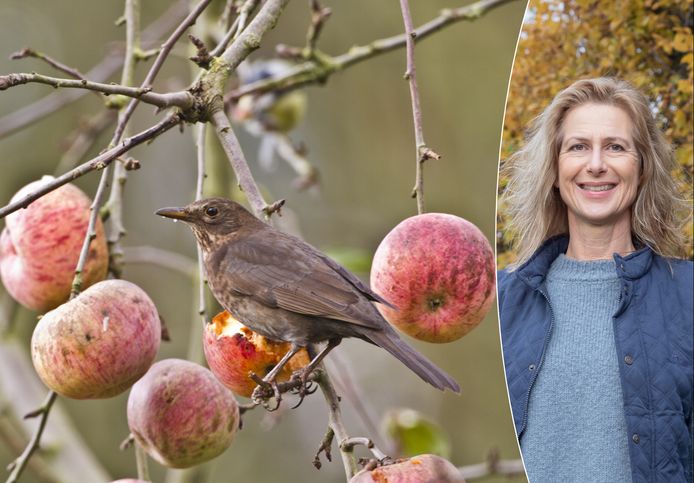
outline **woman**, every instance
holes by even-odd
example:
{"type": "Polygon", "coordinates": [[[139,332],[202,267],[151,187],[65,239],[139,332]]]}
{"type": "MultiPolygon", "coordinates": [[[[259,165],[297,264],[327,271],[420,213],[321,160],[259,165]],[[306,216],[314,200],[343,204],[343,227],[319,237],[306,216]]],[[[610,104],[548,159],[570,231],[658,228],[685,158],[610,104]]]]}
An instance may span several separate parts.
{"type": "Polygon", "coordinates": [[[519,261],[499,274],[499,307],[506,375],[516,430],[530,482],[692,482],[693,305],[693,263],[677,259],[685,245],[680,222],[690,211],[678,198],[676,186],[670,174],[674,162],[672,152],[655,123],[648,100],[628,83],[608,77],[578,81],[560,93],[536,120],[525,147],[508,161],[509,182],[504,198],[512,221],[519,261]]]}

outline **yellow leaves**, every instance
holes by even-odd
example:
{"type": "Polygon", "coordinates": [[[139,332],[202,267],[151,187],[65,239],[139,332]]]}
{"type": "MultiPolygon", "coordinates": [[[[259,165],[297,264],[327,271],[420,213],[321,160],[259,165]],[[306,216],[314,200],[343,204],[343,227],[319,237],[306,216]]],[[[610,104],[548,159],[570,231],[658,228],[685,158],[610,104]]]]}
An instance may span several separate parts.
{"type": "Polygon", "coordinates": [[[676,151],[676,158],[679,165],[683,167],[690,166],[694,158],[694,150],[691,143],[679,147],[676,151]]]}
{"type": "Polygon", "coordinates": [[[692,52],[692,41],[693,43],[692,33],[691,29],[687,28],[679,28],[674,38],[671,43],[672,49],[681,52],[692,52]]]}
{"type": "Polygon", "coordinates": [[[654,33],[653,38],[657,47],[661,49],[669,55],[674,52],[691,52],[693,39],[692,36],[692,31],[687,27],[681,27],[669,32],[665,32],[662,34],[654,33]]]}
{"type": "Polygon", "coordinates": [[[677,87],[680,92],[686,94],[692,94],[693,90],[693,88],[692,83],[690,79],[682,79],[677,82],[677,87]]]}
{"type": "Polygon", "coordinates": [[[689,74],[690,79],[692,76],[692,68],[694,65],[694,54],[691,52],[687,54],[680,61],[688,66],[689,74]]]}

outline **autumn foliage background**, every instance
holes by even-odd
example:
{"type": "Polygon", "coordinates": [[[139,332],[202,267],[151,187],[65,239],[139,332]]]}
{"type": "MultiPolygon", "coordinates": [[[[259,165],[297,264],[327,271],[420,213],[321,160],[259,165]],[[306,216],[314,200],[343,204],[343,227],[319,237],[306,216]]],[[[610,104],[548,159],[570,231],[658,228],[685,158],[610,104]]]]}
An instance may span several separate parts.
{"type": "MultiPolygon", "coordinates": [[[[668,140],[674,144],[677,166],[674,175],[680,184],[683,198],[692,200],[693,133],[692,128],[692,90],[694,58],[692,48],[693,3],[689,0],[628,0],[609,1],[567,0],[531,0],[527,10],[515,60],[505,115],[501,156],[502,163],[522,145],[525,131],[556,94],[575,80],[606,75],[621,77],[643,91],[653,103],[653,110],[668,140]]],[[[497,220],[497,261],[500,269],[515,259],[512,243],[513,234],[505,228],[506,221],[504,206],[499,205],[497,220]]],[[[692,258],[692,216],[683,228],[690,239],[687,254],[692,258]]],[[[499,183],[499,193],[503,192],[507,180],[502,177],[499,183]]]]}

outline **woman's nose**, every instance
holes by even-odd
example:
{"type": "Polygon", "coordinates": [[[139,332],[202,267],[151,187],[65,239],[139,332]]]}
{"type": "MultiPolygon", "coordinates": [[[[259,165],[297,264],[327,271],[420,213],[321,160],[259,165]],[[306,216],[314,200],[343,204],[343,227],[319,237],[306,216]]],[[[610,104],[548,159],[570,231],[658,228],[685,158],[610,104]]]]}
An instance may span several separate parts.
{"type": "Polygon", "coordinates": [[[599,146],[595,147],[591,150],[586,168],[588,172],[595,175],[603,173],[608,169],[604,161],[604,157],[605,153],[603,153],[599,146]]]}

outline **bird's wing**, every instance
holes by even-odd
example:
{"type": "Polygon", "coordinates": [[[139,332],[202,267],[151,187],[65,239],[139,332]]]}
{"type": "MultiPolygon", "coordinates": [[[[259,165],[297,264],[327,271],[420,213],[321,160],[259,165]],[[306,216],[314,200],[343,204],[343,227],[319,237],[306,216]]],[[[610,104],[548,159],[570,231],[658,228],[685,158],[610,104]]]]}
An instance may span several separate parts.
{"type": "Polygon", "coordinates": [[[371,301],[378,302],[387,306],[395,310],[399,309],[393,305],[362,283],[360,279],[346,269],[330,258],[322,253],[314,249],[315,253],[333,270],[337,273],[371,301]]]}
{"type": "Polygon", "coordinates": [[[382,320],[368,298],[352,283],[326,263],[322,255],[305,242],[278,231],[269,232],[271,236],[264,236],[267,232],[262,231],[220,248],[211,261],[214,266],[224,274],[224,285],[237,293],[250,297],[268,307],[278,308],[305,315],[323,317],[347,322],[374,329],[382,328],[382,320]]]}

